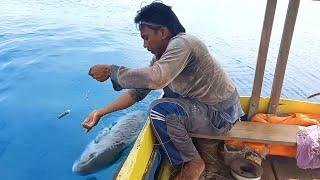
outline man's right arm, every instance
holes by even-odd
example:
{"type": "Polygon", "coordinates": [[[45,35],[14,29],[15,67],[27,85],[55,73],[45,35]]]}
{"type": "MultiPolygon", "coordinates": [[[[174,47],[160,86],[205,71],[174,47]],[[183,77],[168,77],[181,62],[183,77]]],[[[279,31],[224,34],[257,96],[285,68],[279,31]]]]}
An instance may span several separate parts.
{"type": "Polygon", "coordinates": [[[131,92],[127,91],[110,104],[100,109],[102,113],[102,117],[103,116],[110,113],[127,108],[131,106],[136,102],[134,98],[130,93],[131,92]]]}
{"type": "Polygon", "coordinates": [[[113,102],[110,104],[102,108],[101,107],[102,116],[103,116],[110,113],[127,108],[131,106],[137,102],[140,101],[146,97],[150,91],[151,90],[137,89],[130,89],[113,102]]]}
{"type": "Polygon", "coordinates": [[[122,95],[117,99],[110,104],[102,108],[92,111],[87,118],[83,121],[82,126],[87,129],[87,132],[91,130],[100,120],[104,115],[120,110],[127,108],[131,106],[137,102],[145,98],[146,96],[150,91],[151,90],[137,90],[133,89],[128,91],[122,95]]]}

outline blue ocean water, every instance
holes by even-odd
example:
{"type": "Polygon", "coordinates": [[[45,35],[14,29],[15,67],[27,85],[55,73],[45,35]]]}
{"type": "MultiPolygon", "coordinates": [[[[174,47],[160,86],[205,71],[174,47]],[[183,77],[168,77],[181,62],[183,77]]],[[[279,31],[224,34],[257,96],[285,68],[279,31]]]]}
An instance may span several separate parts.
{"type": "MultiPolygon", "coordinates": [[[[84,177],[72,173],[71,168],[74,161],[78,159],[85,147],[98,133],[102,128],[109,125],[119,117],[130,111],[146,109],[149,103],[159,95],[159,91],[154,92],[148,96],[146,100],[129,109],[109,115],[90,133],[84,133],[81,123],[91,111],[113,101],[121,92],[114,92],[110,82],[98,83],[87,75],[89,67],[98,63],[116,64],[131,67],[140,67],[148,65],[152,55],[142,48],[143,44],[133,20],[137,10],[150,1],[115,0],[111,1],[67,0],[51,0],[47,1],[31,0],[1,0],[0,5],[0,179],[95,179],[111,179],[130,149],[127,149],[116,163],[97,173],[84,177]],[[71,113],[59,121],[56,116],[67,109],[72,109],[71,113]]],[[[168,0],[164,2],[172,6],[188,32],[196,35],[205,42],[210,50],[217,58],[234,81],[241,95],[250,95],[251,91],[266,1],[254,1],[250,0],[234,1],[230,0],[198,1],[168,0]]],[[[304,100],[310,95],[320,91],[320,33],[319,13],[320,3],[315,1],[301,1],[298,17],[282,93],[282,97],[304,100]]],[[[267,63],[262,95],[267,96],[271,93],[272,82],[288,1],[280,1],[277,8],[267,63]]],[[[311,101],[320,101],[320,98],[315,98],[311,101]]]]}

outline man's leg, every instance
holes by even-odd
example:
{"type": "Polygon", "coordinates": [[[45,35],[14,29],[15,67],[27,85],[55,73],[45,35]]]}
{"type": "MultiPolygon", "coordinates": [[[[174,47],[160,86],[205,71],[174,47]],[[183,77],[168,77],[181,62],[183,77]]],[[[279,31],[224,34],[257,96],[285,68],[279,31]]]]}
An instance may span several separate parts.
{"type": "Polygon", "coordinates": [[[186,177],[193,179],[197,179],[204,170],[205,166],[204,162],[200,156],[188,134],[189,131],[196,127],[199,127],[199,123],[202,124],[201,126],[204,132],[212,132],[207,116],[208,108],[204,105],[197,103],[193,103],[192,101],[184,99],[164,98],[152,102],[150,109],[150,117],[152,126],[155,134],[159,142],[162,146],[169,159],[170,163],[174,166],[183,166],[181,173],[176,177],[183,179],[186,177]],[[200,119],[200,122],[197,122],[196,121],[200,119]]]}

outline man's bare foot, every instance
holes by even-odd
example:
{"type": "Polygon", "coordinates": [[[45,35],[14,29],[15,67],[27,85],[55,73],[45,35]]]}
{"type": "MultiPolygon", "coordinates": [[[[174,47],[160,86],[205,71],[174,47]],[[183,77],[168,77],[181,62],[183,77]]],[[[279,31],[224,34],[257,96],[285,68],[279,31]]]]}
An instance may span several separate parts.
{"type": "Polygon", "coordinates": [[[205,165],[204,161],[200,156],[196,156],[195,158],[188,162],[182,167],[180,172],[175,178],[175,180],[198,180],[201,175],[205,169],[205,165]]]}

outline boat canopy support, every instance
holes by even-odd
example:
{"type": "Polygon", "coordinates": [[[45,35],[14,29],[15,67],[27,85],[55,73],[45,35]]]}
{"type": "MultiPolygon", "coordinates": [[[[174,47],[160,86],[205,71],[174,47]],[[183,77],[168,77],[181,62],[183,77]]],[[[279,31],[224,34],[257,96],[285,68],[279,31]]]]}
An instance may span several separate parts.
{"type": "Polygon", "coordinates": [[[274,76],[271,94],[271,98],[269,103],[268,110],[267,112],[270,113],[274,114],[277,112],[277,108],[278,106],[285,73],[291,44],[292,39],[298,11],[300,0],[290,0],[288,7],[285,23],[282,36],[277,62],[274,76]]]}
{"type": "Polygon", "coordinates": [[[264,19],[263,27],[262,29],[260,43],[256,66],[255,75],[253,86],[252,93],[250,100],[248,116],[248,119],[251,119],[252,115],[256,114],[258,110],[259,102],[261,93],[262,85],[264,74],[267,55],[269,46],[270,38],[272,30],[274,18],[276,8],[277,0],[268,0],[267,3],[264,19]]]}
{"type": "MultiPolygon", "coordinates": [[[[284,77],[288,58],[295,24],[299,6],[301,0],[290,0],[287,11],[286,18],[282,35],[280,47],[277,62],[275,71],[270,99],[267,112],[273,114],[277,113],[277,109],[279,102],[284,77]]],[[[248,119],[251,119],[252,116],[258,112],[260,98],[263,79],[265,68],[266,61],[270,40],[277,0],[268,0],[266,8],[263,27],[262,31],[258,55],[254,80],[252,93],[249,106],[248,119]]]]}

